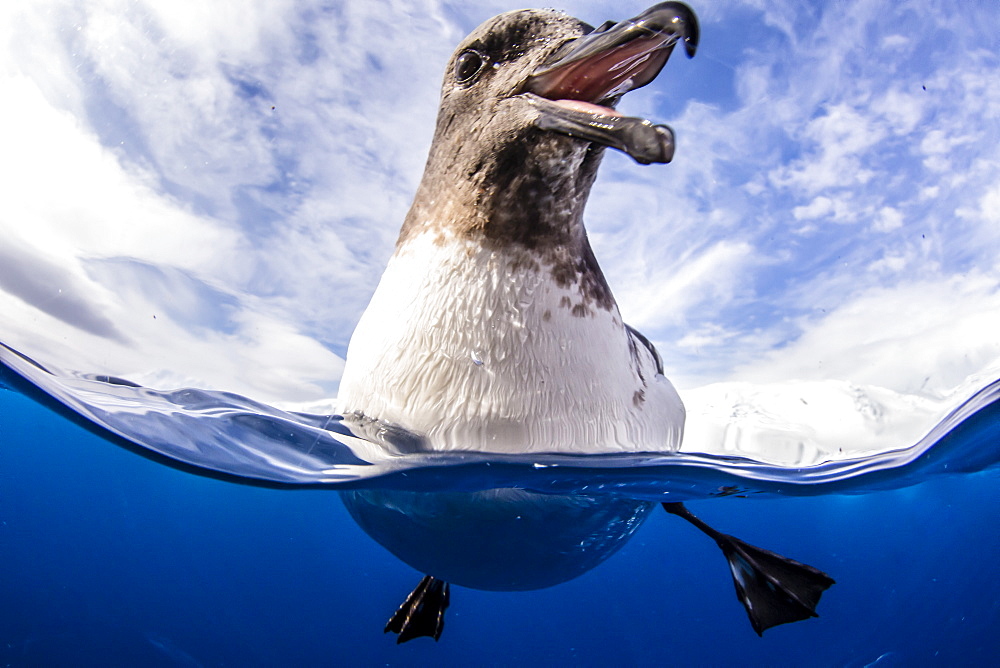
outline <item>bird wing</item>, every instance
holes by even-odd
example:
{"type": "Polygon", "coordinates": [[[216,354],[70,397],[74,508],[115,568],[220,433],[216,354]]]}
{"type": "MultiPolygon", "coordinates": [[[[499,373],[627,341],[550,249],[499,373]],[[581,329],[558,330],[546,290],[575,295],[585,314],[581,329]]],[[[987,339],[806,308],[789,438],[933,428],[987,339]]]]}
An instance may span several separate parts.
{"type": "Polygon", "coordinates": [[[635,355],[640,349],[645,349],[651,356],[655,364],[656,372],[661,375],[665,373],[662,359],[655,347],[649,339],[632,327],[626,324],[625,327],[630,341],[630,345],[635,355]]]}

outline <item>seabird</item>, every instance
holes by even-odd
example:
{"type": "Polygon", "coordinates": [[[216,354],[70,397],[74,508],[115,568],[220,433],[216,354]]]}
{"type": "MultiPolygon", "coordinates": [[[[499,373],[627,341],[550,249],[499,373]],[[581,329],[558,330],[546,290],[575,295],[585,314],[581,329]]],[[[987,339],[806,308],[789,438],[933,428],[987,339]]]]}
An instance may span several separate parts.
{"type": "MultiPolygon", "coordinates": [[[[461,42],[447,65],[436,128],[425,171],[385,272],[351,339],[338,397],[338,411],[355,422],[418,434],[412,449],[506,453],[549,453],[670,452],[680,448],[685,416],[682,401],[663,373],[662,359],[648,339],[625,324],[589,243],[582,214],[605,148],[621,150],[641,164],[670,162],[675,148],[671,128],[614,111],[620,96],[653,81],[678,43],[691,58],[699,42],[696,15],[685,4],[665,1],[626,21],[593,27],[561,12],[529,10],[504,13],[484,23],[461,42]]],[[[714,531],[677,503],[663,508],[691,522],[718,542],[729,562],[738,593],[758,633],[773,625],[811,616],[822,592],[834,582],[825,573],[714,531]]],[[[439,638],[450,597],[448,582],[428,574],[386,626],[401,642],[422,635],[439,638]]]]}
{"type": "Polygon", "coordinates": [[[577,19],[552,11],[527,10],[503,14],[485,23],[464,40],[448,63],[435,134],[422,181],[380,282],[350,341],[337,401],[340,414],[396,425],[424,436],[429,450],[563,453],[678,450],[683,432],[684,407],[650,341],[623,323],[618,307],[590,246],[583,223],[583,210],[606,145],[621,149],[642,162],[667,162],[673,155],[673,134],[668,128],[618,114],[613,108],[622,93],[652,81],[679,40],[692,55],[698,38],[692,13],[678,3],[665,3],[632,20],[596,31],[577,19]]]}

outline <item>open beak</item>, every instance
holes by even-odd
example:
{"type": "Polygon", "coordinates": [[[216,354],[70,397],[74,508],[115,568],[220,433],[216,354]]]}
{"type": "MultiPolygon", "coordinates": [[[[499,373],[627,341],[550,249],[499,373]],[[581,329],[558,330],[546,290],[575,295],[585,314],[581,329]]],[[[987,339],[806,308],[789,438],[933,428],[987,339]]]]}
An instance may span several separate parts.
{"type": "Polygon", "coordinates": [[[634,18],[617,23],[609,22],[588,34],[564,43],[526,80],[524,90],[539,110],[535,125],[539,128],[622,150],[642,164],[670,162],[674,151],[673,131],[665,125],[655,125],[644,119],[623,116],[612,108],[622,94],[649,83],[659,74],[677,43],[683,42],[687,57],[693,57],[697,47],[699,31],[696,16],[690,8],[680,2],[665,2],[653,6],[634,18]]]}

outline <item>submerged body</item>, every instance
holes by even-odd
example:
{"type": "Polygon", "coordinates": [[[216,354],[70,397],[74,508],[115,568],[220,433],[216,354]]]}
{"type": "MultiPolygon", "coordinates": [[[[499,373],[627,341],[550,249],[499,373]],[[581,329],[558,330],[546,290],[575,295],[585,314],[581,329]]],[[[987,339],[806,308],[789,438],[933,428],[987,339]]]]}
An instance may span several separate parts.
{"type": "Polygon", "coordinates": [[[429,450],[586,453],[628,451],[672,451],[680,448],[685,411],[651,343],[626,326],[589,244],[581,217],[605,146],[621,147],[642,162],[669,161],[674,147],[669,129],[621,116],[611,108],[621,94],[656,75],[676,41],[689,38],[690,25],[630,36],[616,66],[593,56],[592,40],[583,56],[561,53],[563,44],[607,35],[563,13],[528,10],[501,15],[481,26],[460,45],[447,70],[437,128],[422,182],[386,271],[351,340],[338,398],[339,413],[398,426],[422,435],[429,450]]]}

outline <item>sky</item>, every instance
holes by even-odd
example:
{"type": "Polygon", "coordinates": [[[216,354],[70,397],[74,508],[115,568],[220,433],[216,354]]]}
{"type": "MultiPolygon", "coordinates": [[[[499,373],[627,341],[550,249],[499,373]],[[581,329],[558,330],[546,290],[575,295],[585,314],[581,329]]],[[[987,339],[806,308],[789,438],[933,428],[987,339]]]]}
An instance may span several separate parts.
{"type": "MultiPolygon", "coordinates": [[[[322,402],[334,396],[351,332],[377,283],[419,179],[432,134],[444,64],[458,41],[489,16],[521,6],[519,2],[202,0],[29,0],[0,7],[0,89],[6,94],[0,133],[0,340],[45,363],[76,371],[115,374],[155,388],[190,386],[228,390],[278,404],[322,402]]],[[[618,109],[671,125],[678,140],[673,164],[643,166],[608,150],[586,214],[589,235],[625,319],[655,342],[681,394],[709,384],[847,381],[914,396],[942,397],[971,377],[1000,368],[1000,4],[892,0],[690,2],[701,22],[702,40],[694,60],[675,54],[656,82],[626,96],[618,109]]],[[[555,6],[594,25],[638,14],[646,4],[564,0],[555,6]]]]}

